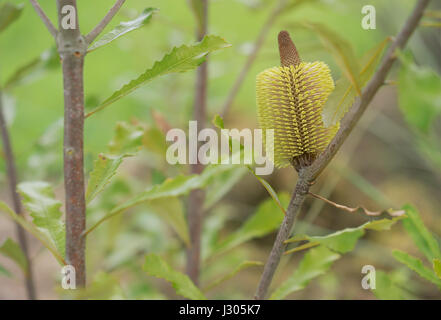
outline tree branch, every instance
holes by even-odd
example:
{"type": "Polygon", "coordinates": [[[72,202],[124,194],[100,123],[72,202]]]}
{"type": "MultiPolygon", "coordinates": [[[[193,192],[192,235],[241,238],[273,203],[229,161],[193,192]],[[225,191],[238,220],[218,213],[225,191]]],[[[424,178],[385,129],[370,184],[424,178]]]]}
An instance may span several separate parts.
{"type": "MultiPolygon", "coordinates": [[[[10,140],[6,121],[4,116],[3,107],[2,93],[0,90],[0,128],[2,139],[3,148],[6,165],[6,171],[8,179],[10,192],[13,203],[13,209],[18,215],[22,215],[22,207],[20,198],[17,192],[17,175],[14,156],[10,140]]],[[[28,244],[25,231],[20,225],[16,223],[16,230],[20,246],[26,258],[27,264],[27,268],[25,276],[25,280],[28,298],[35,301],[36,297],[35,288],[33,279],[32,264],[29,258],[28,244]]]]}
{"type": "Polygon", "coordinates": [[[44,12],[37,1],[35,0],[30,0],[31,4],[34,8],[37,13],[47,28],[48,30],[55,39],[57,38],[58,31],[44,12]]]}
{"type": "Polygon", "coordinates": [[[380,66],[359,97],[341,122],[340,129],[327,148],[310,166],[299,171],[299,176],[295,190],[288,207],[287,212],[272,249],[268,260],[266,264],[255,295],[255,299],[265,299],[273,277],[279,263],[282,254],[286,246],[285,242],[291,234],[295,219],[309,190],[310,184],[313,183],[318,176],[333,158],[361,117],[380,87],[384,84],[386,78],[396,58],[396,50],[404,48],[411,35],[417,27],[430,0],[419,0],[401,30],[385,55],[380,66]]]}
{"type": "Polygon", "coordinates": [[[99,24],[88,34],[85,37],[87,43],[89,46],[104,29],[110,22],[125,2],[127,0],[117,0],[113,7],[112,7],[99,24]]]}
{"type": "Polygon", "coordinates": [[[64,174],[66,220],[66,262],[75,268],[77,287],[84,287],[86,283],[85,248],[85,239],[82,235],[86,227],[85,204],[85,198],[83,142],[84,114],[84,101],[83,72],[84,60],[87,50],[87,44],[80,32],[76,0],[57,0],[57,6],[60,32],[57,43],[59,52],[62,62],[64,93],[64,174]],[[63,28],[62,23],[63,18],[62,9],[66,6],[74,7],[75,13],[75,28],[63,28]]]}

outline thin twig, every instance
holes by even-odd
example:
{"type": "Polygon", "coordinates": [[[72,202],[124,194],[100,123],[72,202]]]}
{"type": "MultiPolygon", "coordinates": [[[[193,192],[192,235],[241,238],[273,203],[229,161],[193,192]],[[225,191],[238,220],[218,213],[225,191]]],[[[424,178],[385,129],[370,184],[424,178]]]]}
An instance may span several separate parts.
{"type": "Polygon", "coordinates": [[[299,172],[299,176],[295,190],[288,207],[287,212],[272,249],[268,260],[266,264],[255,295],[255,299],[265,299],[274,274],[286,245],[285,242],[291,234],[295,219],[309,190],[309,187],[332,159],[340,148],[372,100],[379,88],[383,85],[388,74],[396,58],[396,50],[401,49],[405,46],[411,35],[417,27],[430,0],[419,0],[408,19],[385,55],[380,66],[361,94],[342,121],[340,129],[327,148],[310,167],[303,169],[299,172]]]}
{"type": "Polygon", "coordinates": [[[125,2],[127,0],[117,0],[115,4],[114,5],[100,22],[90,33],[85,36],[86,42],[90,45],[96,38],[105,28],[110,22],[125,2]]]}
{"type": "MultiPolygon", "coordinates": [[[[187,250],[187,257],[186,270],[187,274],[195,284],[198,284],[199,277],[201,248],[201,238],[204,212],[203,207],[205,197],[205,193],[203,189],[197,189],[190,192],[188,202],[188,219],[190,235],[190,246],[187,250]]],[[[207,91],[208,68],[207,61],[201,64],[197,70],[194,107],[194,120],[197,121],[198,132],[204,128],[206,119],[207,91]]],[[[197,35],[198,41],[203,39],[207,32],[208,0],[200,0],[203,12],[201,18],[202,20],[197,30],[197,35]]],[[[190,165],[190,170],[192,174],[198,174],[202,173],[204,167],[198,160],[197,163],[190,165]]]]}
{"type": "Polygon", "coordinates": [[[66,220],[66,261],[76,269],[76,287],[84,287],[86,283],[85,248],[85,239],[82,235],[86,227],[85,204],[84,162],[83,139],[84,117],[84,90],[83,83],[84,77],[83,72],[84,60],[87,50],[87,45],[80,31],[76,0],[57,0],[57,5],[60,33],[58,39],[58,49],[62,62],[64,93],[64,174],[66,220]],[[75,28],[63,28],[62,23],[63,16],[62,9],[66,6],[72,6],[75,11],[75,28]]]}
{"type": "MultiPolygon", "coordinates": [[[[10,192],[13,203],[13,209],[17,215],[22,215],[22,207],[20,198],[17,192],[17,175],[14,156],[10,140],[6,121],[4,115],[2,96],[2,92],[0,90],[0,127],[1,133],[6,166],[6,170],[8,178],[10,192]]],[[[24,229],[17,223],[16,224],[17,234],[20,246],[26,258],[27,264],[27,269],[25,275],[25,280],[28,298],[35,301],[36,297],[35,288],[33,279],[32,264],[29,258],[28,242],[27,241],[24,229]]]]}
{"type": "Polygon", "coordinates": [[[57,37],[58,31],[44,12],[39,4],[36,0],[30,0],[31,4],[34,8],[37,13],[45,25],[52,36],[56,39],[57,37]]]}

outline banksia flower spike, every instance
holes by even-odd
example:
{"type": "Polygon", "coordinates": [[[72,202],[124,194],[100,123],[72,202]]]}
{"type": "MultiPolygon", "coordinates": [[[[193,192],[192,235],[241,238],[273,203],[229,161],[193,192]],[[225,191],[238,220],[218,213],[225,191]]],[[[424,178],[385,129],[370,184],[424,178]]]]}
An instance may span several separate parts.
{"type": "Polygon", "coordinates": [[[281,66],[267,69],[258,74],[256,87],[259,125],[263,130],[270,129],[274,130],[273,144],[264,133],[267,155],[274,158],[274,164],[279,168],[293,165],[298,172],[301,168],[311,165],[319,153],[324,150],[338,129],[338,124],[332,127],[326,128],[322,120],[322,109],[329,95],[335,87],[328,66],[322,62],[302,62],[294,44],[287,31],[281,31],[278,38],[281,66]]]}

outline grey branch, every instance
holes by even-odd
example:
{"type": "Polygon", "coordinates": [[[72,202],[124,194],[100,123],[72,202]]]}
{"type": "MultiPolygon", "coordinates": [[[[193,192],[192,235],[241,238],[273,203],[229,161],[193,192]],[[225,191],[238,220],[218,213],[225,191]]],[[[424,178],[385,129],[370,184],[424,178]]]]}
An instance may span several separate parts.
{"type": "Polygon", "coordinates": [[[34,8],[37,13],[53,37],[56,39],[58,32],[57,30],[50,20],[44,12],[37,1],[35,0],[30,0],[31,4],[34,8]]]}
{"type": "Polygon", "coordinates": [[[87,44],[91,44],[110,22],[125,2],[127,0],[117,0],[116,2],[99,24],[88,34],[85,37],[87,44]]]}
{"type": "Polygon", "coordinates": [[[362,95],[355,102],[342,121],[340,129],[327,148],[317,159],[312,165],[300,171],[298,181],[280,229],[266,264],[255,295],[255,299],[264,299],[267,295],[268,290],[275,272],[280,261],[281,256],[286,246],[285,242],[291,234],[296,217],[309,190],[310,184],[313,183],[318,176],[333,158],[359,120],[379,89],[384,83],[387,76],[396,58],[396,50],[403,48],[418,25],[430,0],[419,0],[404,25],[387,52],[380,66],[372,78],[362,92],[362,95]]]}

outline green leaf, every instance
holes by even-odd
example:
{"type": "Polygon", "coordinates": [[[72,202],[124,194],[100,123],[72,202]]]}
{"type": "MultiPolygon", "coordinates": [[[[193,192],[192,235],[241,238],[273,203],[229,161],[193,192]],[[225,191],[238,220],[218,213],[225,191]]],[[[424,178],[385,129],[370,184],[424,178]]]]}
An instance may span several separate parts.
{"type": "Polygon", "coordinates": [[[6,81],[4,86],[5,90],[10,90],[16,86],[29,83],[39,78],[43,75],[48,71],[52,70],[60,66],[60,62],[58,53],[56,47],[54,47],[45,51],[38,57],[18,68],[6,81]]]}
{"type": "Polygon", "coordinates": [[[90,175],[87,188],[86,195],[86,203],[89,204],[99,193],[103,191],[106,186],[110,183],[110,181],[116,173],[120,165],[125,157],[128,157],[132,155],[127,154],[116,156],[101,154],[99,154],[98,159],[94,163],[94,168],[90,175]]]}
{"type": "Polygon", "coordinates": [[[145,131],[143,139],[143,144],[146,148],[148,150],[155,153],[165,157],[168,147],[164,133],[159,129],[157,128],[149,128],[145,130],[145,131]]]}
{"type": "Polygon", "coordinates": [[[161,257],[155,254],[150,254],[146,256],[145,261],[143,268],[149,275],[159,278],[161,278],[171,283],[177,294],[189,299],[196,300],[204,300],[206,299],[202,292],[197,288],[187,275],[181,273],[172,269],[161,257]]]}
{"type": "Polygon", "coordinates": [[[148,205],[158,216],[166,221],[173,229],[183,241],[187,246],[190,246],[190,239],[188,227],[187,222],[185,218],[183,204],[178,198],[174,197],[166,197],[164,198],[156,199],[149,202],[148,205]]]}
{"type": "Polygon", "coordinates": [[[245,261],[236,266],[232,271],[228,273],[216,280],[211,283],[204,288],[204,292],[211,290],[215,287],[223,283],[237,275],[240,272],[245,269],[252,267],[259,266],[263,266],[263,263],[258,261],[245,261]]]}
{"type": "Polygon", "coordinates": [[[305,288],[311,280],[325,273],[331,266],[333,262],[340,258],[340,255],[330,250],[324,246],[320,246],[310,250],[305,254],[298,267],[290,277],[281,284],[271,295],[270,299],[275,300],[279,300],[294,292],[305,288]]]}
{"type": "Polygon", "coordinates": [[[126,96],[152,80],[156,77],[172,73],[180,73],[195,69],[203,62],[205,61],[205,57],[211,52],[230,46],[225,40],[217,36],[210,35],[204,37],[203,41],[191,46],[182,45],[181,47],[175,48],[160,61],[155,62],[152,68],[145,72],[136,79],[125,85],[108,98],[99,106],[94,110],[90,112],[87,116],[89,116],[99,111],[118,100],[126,96]]]}
{"type": "Polygon", "coordinates": [[[7,277],[11,277],[12,275],[9,271],[2,266],[0,264],[0,275],[6,276],[7,277]]]}
{"type": "Polygon", "coordinates": [[[146,8],[138,17],[133,20],[125,22],[122,22],[110,32],[103,35],[100,39],[95,42],[88,48],[88,52],[92,52],[98,48],[106,45],[110,43],[120,37],[130,32],[140,28],[148,23],[151,19],[153,14],[159,10],[155,8],[146,8]]]}
{"type": "Polygon", "coordinates": [[[441,77],[434,71],[428,67],[418,66],[413,62],[413,58],[408,55],[401,54],[400,58],[402,62],[402,67],[399,74],[398,89],[398,98],[399,106],[407,123],[418,132],[425,135],[428,134],[434,119],[441,113],[441,77]]]}
{"type": "Polygon", "coordinates": [[[23,10],[23,4],[14,4],[10,2],[6,2],[2,4],[0,4],[0,32],[4,31],[6,28],[19,18],[23,10]]]}
{"type": "Polygon", "coordinates": [[[402,289],[398,286],[396,284],[390,276],[381,270],[377,270],[375,276],[376,282],[375,289],[372,289],[372,291],[377,298],[383,300],[401,300],[406,299],[402,289]]]}
{"type": "Polygon", "coordinates": [[[324,25],[316,23],[311,23],[308,22],[300,24],[318,35],[325,48],[331,53],[345,76],[354,87],[358,95],[361,95],[360,75],[359,66],[351,45],[351,44],[324,25]]]}
{"type": "Polygon", "coordinates": [[[18,191],[23,198],[23,204],[30,213],[33,218],[33,223],[44,233],[51,239],[57,250],[63,258],[65,255],[65,225],[61,218],[62,218],[62,213],[60,210],[61,202],[55,199],[55,196],[52,187],[47,182],[26,182],[18,184],[18,191]]]}
{"type": "Polygon", "coordinates": [[[0,246],[0,253],[7,257],[16,263],[22,270],[25,275],[27,275],[28,269],[28,262],[25,255],[19,245],[15,242],[9,238],[5,240],[5,242],[1,245],[0,246]]]}
{"type": "Polygon", "coordinates": [[[405,205],[404,208],[406,212],[407,218],[403,220],[403,225],[407,232],[411,237],[416,245],[419,249],[426,257],[430,262],[435,258],[441,259],[441,254],[438,242],[428,229],[425,226],[418,212],[415,208],[410,205],[405,205]]]}
{"type": "MultiPolygon", "coordinates": [[[[252,173],[263,186],[264,187],[283,213],[286,214],[285,210],[283,206],[277,196],[277,194],[270,184],[265,180],[257,175],[255,173],[251,166],[247,166],[248,170],[252,173]]],[[[224,122],[222,117],[217,114],[216,114],[212,121],[213,125],[219,129],[224,129],[224,122]]],[[[229,142],[231,147],[232,141],[231,143],[232,138],[231,137],[229,142]]]]}
{"type": "Polygon", "coordinates": [[[441,279],[441,259],[433,259],[433,268],[435,273],[438,277],[439,278],[441,279]]]}
{"type": "MultiPolygon", "coordinates": [[[[261,203],[254,214],[236,231],[228,236],[225,240],[218,244],[217,248],[214,250],[214,254],[219,254],[235,247],[243,243],[252,239],[264,236],[276,230],[280,225],[284,216],[276,204],[271,198],[261,203]]],[[[286,194],[280,194],[280,199],[282,204],[287,205],[290,196],[286,194]]]]}
{"type": "MultiPolygon", "coordinates": [[[[307,240],[313,246],[320,244],[325,246],[334,251],[341,253],[346,253],[353,250],[359,238],[365,234],[365,230],[371,230],[380,231],[387,230],[398,221],[403,219],[403,216],[398,216],[391,219],[383,219],[371,221],[355,228],[347,228],[333,233],[326,236],[319,236],[297,235],[285,242],[287,243],[303,241],[307,240]]],[[[285,254],[288,254],[300,251],[300,250],[310,248],[304,244],[303,247],[299,247],[286,251],[285,254]]]]}
{"type": "MultiPolygon", "coordinates": [[[[340,121],[340,120],[353,104],[356,97],[357,93],[353,85],[347,77],[343,77],[336,81],[335,88],[329,96],[324,106],[322,115],[324,124],[327,127],[333,126],[340,121]]],[[[387,38],[378,45],[366,53],[362,59],[362,67],[359,78],[361,87],[364,87],[370,79],[376,68],[380,60],[381,54],[390,38],[387,38]]]]}
{"type": "Polygon", "coordinates": [[[45,234],[35,227],[35,225],[29,222],[22,217],[18,215],[4,203],[5,202],[0,201],[0,211],[5,213],[12,219],[42,243],[44,247],[46,247],[53,255],[59,263],[63,266],[67,264],[64,260],[64,257],[60,255],[53,243],[45,234]]]}
{"type": "Polygon", "coordinates": [[[232,165],[211,165],[206,167],[202,174],[198,175],[192,175],[186,176],[180,175],[174,178],[170,178],[166,180],[161,184],[155,185],[113,209],[107,215],[102,218],[86,231],[86,235],[92,231],[105,221],[121,213],[130,208],[140,204],[149,202],[157,199],[182,196],[188,194],[191,190],[203,188],[212,181],[212,179],[223,171],[231,169],[232,165]]]}
{"type": "Polygon", "coordinates": [[[395,259],[405,265],[423,278],[435,284],[441,288],[441,281],[434,272],[429,268],[423,265],[421,260],[412,256],[405,252],[397,250],[393,250],[393,255],[395,259]]]}

